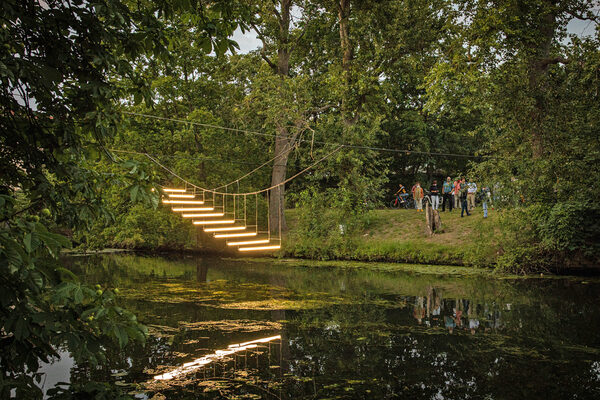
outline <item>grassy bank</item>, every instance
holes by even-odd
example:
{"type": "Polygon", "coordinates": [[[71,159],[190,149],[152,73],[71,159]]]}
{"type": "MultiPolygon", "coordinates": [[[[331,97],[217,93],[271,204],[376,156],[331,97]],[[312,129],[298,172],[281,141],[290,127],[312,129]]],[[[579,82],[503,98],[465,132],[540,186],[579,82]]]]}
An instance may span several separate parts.
{"type": "MultiPolygon", "coordinates": [[[[489,266],[494,265],[499,249],[497,242],[500,232],[499,225],[500,215],[491,209],[489,218],[484,219],[480,208],[475,209],[471,216],[461,218],[459,211],[441,213],[442,230],[432,236],[426,234],[425,213],[418,213],[414,210],[373,210],[359,216],[346,216],[334,208],[323,208],[311,216],[296,209],[286,210],[289,231],[282,242],[283,247],[277,256],[319,260],[343,260],[397,262],[446,265],[489,266]]],[[[206,235],[201,235],[191,223],[164,209],[149,212],[132,210],[122,222],[96,232],[76,247],[76,252],[110,248],[152,251],[183,251],[219,254],[237,255],[237,251],[206,235]]]]}
{"type": "Polygon", "coordinates": [[[335,259],[369,261],[380,261],[435,264],[488,266],[493,264],[499,251],[496,239],[499,234],[498,224],[499,214],[491,209],[488,219],[484,219],[480,207],[468,217],[461,218],[459,211],[441,213],[442,231],[431,236],[426,233],[424,213],[418,213],[414,210],[371,210],[366,217],[364,226],[350,234],[342,233],[342,228],[323,237],[303,237],[296,228],[299,216],[296,210],[290,210],[286,213],[290,230],[283,243],[283,256],[326,260],[335,259]]]}

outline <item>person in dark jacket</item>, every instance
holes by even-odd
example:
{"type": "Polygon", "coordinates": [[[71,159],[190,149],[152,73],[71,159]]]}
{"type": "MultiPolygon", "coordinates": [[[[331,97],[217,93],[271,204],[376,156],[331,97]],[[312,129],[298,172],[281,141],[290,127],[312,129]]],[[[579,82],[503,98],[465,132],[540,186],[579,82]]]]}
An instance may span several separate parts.
{"type": "Polygon", "coordinates": [[[461,218],[463,218],[465,211],[468,217],[470,215],[467,202],[468,189],[465,178],[462,178],[461,184],[461,188],[459,193],[462,205],[461,214],[461,218]]]}
{"type": "Polygon", "coordinates": [[[429,189],[431,198],[432,206],[432,210],[437,210],[439,206],[440,196],[440,192],[439,188],[437,184],[437,180],[434,180],[432,185],[431,185],[429,189]]]}

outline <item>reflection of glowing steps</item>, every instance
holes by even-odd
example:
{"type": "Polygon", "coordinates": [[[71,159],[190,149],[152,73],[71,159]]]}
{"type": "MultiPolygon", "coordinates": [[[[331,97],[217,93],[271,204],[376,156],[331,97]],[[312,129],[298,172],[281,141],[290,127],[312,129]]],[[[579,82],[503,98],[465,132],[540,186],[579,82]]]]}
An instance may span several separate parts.
{"type": "Polygon", "coordinates": [[[259,344],[270,343],[277,340],[281,340],[281,335],[258,339],[243,343],[229,345],[227,349],[221,350],[217,350],[213,353],[183,364],[182,366],[171,371],[160,375],[154,376],[154,380],[170,380],[177,377],[191,373],[213,362],[222,361],[226,357],[244,351],[257,348],[259,344]]]}

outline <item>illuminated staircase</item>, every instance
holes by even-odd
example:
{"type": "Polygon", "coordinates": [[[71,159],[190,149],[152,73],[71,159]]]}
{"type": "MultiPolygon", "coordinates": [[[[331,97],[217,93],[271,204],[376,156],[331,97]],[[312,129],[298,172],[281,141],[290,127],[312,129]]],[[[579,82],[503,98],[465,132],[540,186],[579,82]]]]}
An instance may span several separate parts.
{"type": "Polygon", "coordinates": [[[212,234],[215,239],[227,239],[227,246],[234,247],[238,247],[238,251],[243,252],[257,251],[258,252],[264,252],[277,250],[281,248],[281,240],[277,238],[278,245],[269,237],[258,237],[257,225],[252,226],[255,231],[247,231],[247,227],[244,220],[244,225],[236,225],[236,217],[227,217],[227,213],[225,209],[225,204],[218,206],[215,205],[213,199],[206,200],[203,193],[202,200],[198,199],[196,193],[188,193],[187,189],[167,188],[162,190],[167,194],[167,198],[163,198],[162,203],[171,205],[173,212],[180,213],[182,218],[192,219],[192,224],[203,227],[204,232],[212,234]],[[214,204],[205,204],[205,202],[210,203],[214,204]]]}

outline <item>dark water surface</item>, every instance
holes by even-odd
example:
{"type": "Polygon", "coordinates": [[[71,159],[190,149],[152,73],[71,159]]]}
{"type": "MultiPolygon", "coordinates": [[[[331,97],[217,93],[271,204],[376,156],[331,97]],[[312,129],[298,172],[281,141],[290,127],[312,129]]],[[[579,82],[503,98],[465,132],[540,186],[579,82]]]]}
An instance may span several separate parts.
{"type": "Polygon", "coordinates": [[[72,364],[66,354],[60,362],[48,368],[47,387],[54,381],[116,380],[137,397],[178,399],[199,398],[259,398],[268,399],[337,398],[380,399],[388,398],[433,399],[600,399],[600,281],[586,278],[528,279],[501,279],[482,276],[440,275],[394,272],[391,267],[365,263],[364,267],[312,267],[273,261],[226,260],[214,258],[106,255],[68,258],[68,267],[86,283],[120,288],[122,304],[136,313],[152,334],[145,348],[132,346],[123,351],[108,349],[110,369],[96,370],[72,364]],[[263,338],[270,340],[232,354],[230,345],[263,338]],[[175,371],[176,378],[157,381],[152,377],[175,371]],[[186,371],[177,368],[196,359],[199,364],[186,371]]]}

